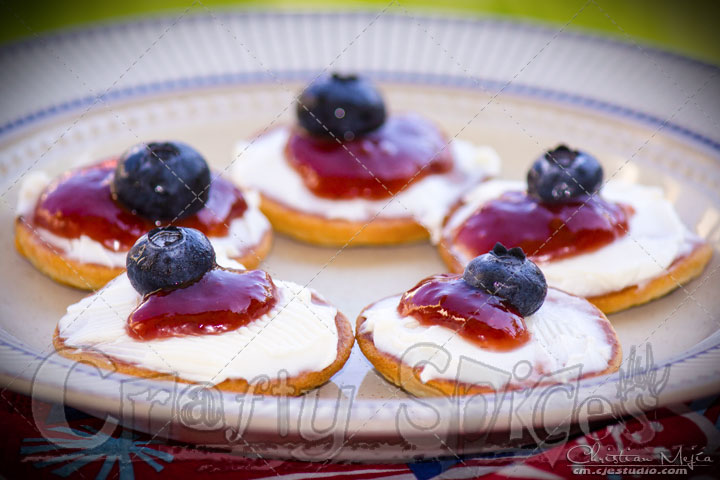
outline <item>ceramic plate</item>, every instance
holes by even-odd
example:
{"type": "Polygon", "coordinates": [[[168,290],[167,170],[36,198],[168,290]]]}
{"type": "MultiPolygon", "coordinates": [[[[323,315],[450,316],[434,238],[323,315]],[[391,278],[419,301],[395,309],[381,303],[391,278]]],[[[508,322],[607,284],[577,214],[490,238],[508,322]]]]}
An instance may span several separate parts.
{"type": "MultiPolygon", "coordinates": [[[[28,172],[41,168],[52,174],[116,153],[141,140],[176,137],[197,146],[218,171],[231,167],[233,142],[292,120],[294,95],[302,85],[324,71],[351,70],[367,73],[381,84],[392,111],[415,110],[437,121],[450,136],[494,146],[504,160],[502,176],[521,179],[530,161],[548,147],[563,141],[595,153],[603,162],[607,176],[663,187],[685,223],[719,249],[720,245],[720,142],[717,69],[676,55],[562,30],[499,21],[417,17],[396,6],[381,12],[353,13],[179,12],[176,16],[103,26],[42,37],[5,48],[0,53],[0,71],[4,72],[0,112],[0,169],[2,173],[0,309],[0,379],[6,388],[33,393],[37,399],[59,401],[141,430],[184,441],[229,446],[245,454],[312,459],[398,459],[459,454],[519,446],[544,449],[591,422],[720,391],[719,254],[700,278],[658,301],[611,316],[626,355],[620,373],[573,384],[496,396],[416,400],[382,380],[356,348],[345,366],[327,385],[298,399],[250,398],[158,380],[140,380],[64,360],[53,354],[51,333],[66,307],[85,294],[56,284],[37,272],[13,248],[12,226],[19,184],[28,172]]],[[[430,244],[390,248],[315,248],[279,236],[263,267],[276,276],[312,286],[353,319],[366,304],[411,287],[418,279],[445,269],[430,244]]]]}

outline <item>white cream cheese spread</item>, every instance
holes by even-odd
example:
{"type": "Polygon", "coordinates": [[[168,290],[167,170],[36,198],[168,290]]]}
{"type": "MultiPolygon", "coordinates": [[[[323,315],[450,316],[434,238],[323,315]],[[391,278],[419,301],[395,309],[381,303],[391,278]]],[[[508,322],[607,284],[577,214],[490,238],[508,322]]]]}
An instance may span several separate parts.
{"type": "Polygon", "coordinates": [[[252,143],[241,141],[236,145],[232,175],[236,183],[245,188],[256,190],[275,200],[304,212],[326,218],[353,221],[365,221],[375,218],[398,218],[411,217],[428,229],[434,242],[438,240],[442,222],[450,206],[455,203],[462,193],[489,176],[498,175],[500,168],[500,157],[491,147],[477,146],[465,141],[454,139],[450,145],[456,164],[454,171],[444,174],[427,175],[400,192],[391,200],[346,199],[338,200],[319,197],[306,187],[301,177],[287,161],[284,153],[290,130],[287,126],[270,131],[252,143]]]}
{"type": "MultiPolygon", "coordinates": [[[[334,307],[313,302],[313,291],[291,282],[274,280],[277,290],[277,302],[271,311],[247,325],[235,330],[215,335],[187,336],[141,341],[129,337],[126,327],[128,317],[142,299],[130,283],[125,272],[97,292],[68,307],[58,326],[59,335],[66,346],[98,352],[115,359],[158,372],[172,374],[188,380],[216,384],[228,379],[240,378],[251,382],[264,376],[274,380],[283,370],[290,378],[305,372],[321,371],[335,361],[337,355],[338,333],[335,321],[337,311],[334,307]]],[[[224,262],[228,265],[237,266],[235,262],[224,262]]]]}

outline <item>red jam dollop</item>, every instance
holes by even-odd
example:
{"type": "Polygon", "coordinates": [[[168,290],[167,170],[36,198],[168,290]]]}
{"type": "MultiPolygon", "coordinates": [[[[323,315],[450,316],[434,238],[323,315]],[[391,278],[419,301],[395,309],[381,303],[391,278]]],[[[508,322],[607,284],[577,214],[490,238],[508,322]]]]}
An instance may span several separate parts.
{"type": "Polygon", "coordinates": [[[146,295],[142,302],[132,313],[128,319],[127,328],[130,336],[139,340],[150,340],[178,336],[218,334],[240,328],[270,311],[276,302],[276,288],[269,275],[262,270],[240,271],[217,267],[207,272],[200,280],[185,287],[169,291],[160,291],[146,295]]]}
{"type": "Polygon", "coordinates": [[[509,306],[504,303],[500,297],[491,295],[483,290],[472,287],[463,280],[461,275],[451,274],[438,274],[425,279],[403,295],[398,307],[399,314],[403,316],[411,315],[423,325],[439,325],[455,331],[464,338],[487,350],[506,351],[516,348],[527,342],[530,336],[523,318],[509,306]]]}
{"type": "Polygon", "coordinates": [[[508,248],[520,246],[527,255],[537,261],[557,259],[595,250],[610,243],[627,232],[629,218],[632,214],[632,207],[605,201],[597,196],[590,199],[579,199],[560,204],[546,204],[523,192],[511,191],[503,194],[498,198],[490,201],[469,217],[456,233],[455,243],[472,257],[488,252],[498,241],[508,248]]]}
{"type": "MultiPolygon", "coordinates": [[[[34,211],[32,223],[64,238],[77,238],[84,235],[103,244],[105,248],[115,251],[129,250],[138,238],[157,225],[126,209],[112,198],[111,187],[116,163],[114,159],[66,173],[43,192],[34,211]]],[[[228,225],[231,220],[242,216],[247,207],[241,192],[230,182],[221,178],[213,180],[205,207],[193,215],[175,222],[177,226],[196,228],[208,236],[221,236],[227,234],[228,225]]]]}
{"type": "Polygon", "coordinates": [[[432,123],[416,115],[391,116],[379,129],[352,140],[340,139],[342,144],[333,138],[315,137],[299,129],[292,131],[286,149],[287,159],[301,176],[306,186],[316,195],[334,199],[349,199],[356,198],[377,199],[388,198],[408,184],[428,175],[450,171],[453,166],[453,159],[445,137],[432,123]]]}

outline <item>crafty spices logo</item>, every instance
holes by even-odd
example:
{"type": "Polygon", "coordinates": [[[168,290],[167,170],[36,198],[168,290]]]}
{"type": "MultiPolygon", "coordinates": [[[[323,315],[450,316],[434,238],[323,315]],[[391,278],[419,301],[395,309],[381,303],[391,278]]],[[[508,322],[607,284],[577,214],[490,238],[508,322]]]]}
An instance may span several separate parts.
{"type": "MultiPolygon", "coordinates": [[[[632,418],[646,425],[645,431],[631,433],[648,441],[653,438],[653,423],[643,417],[642,408],[657,406],[659,395],[667,383],[670,368],[655,363],[651,343],[639,348],[631,348],[614,384],[606,380],[582,386],[583,364],[573,365],[554,372],[542,372],[525,359],[504,370],[464,356],[453,357],[450,351],[437,345],[419,344],[405,351],[401,363],[412,368],[400,368],[392,381],[404,389],[382,382],[388,393],[370,409],[352,409],[359,396],[355,386],[331,383],[301,395],[288,373],[281,370],[275,377],[261,376],[245,384],[223,385],[180,382],[174,374],[127,376],[126,368],[100,352],[87,350],[67,369],[68,360],[56,352],[48,356],[35,373],[35,385],[63,381],[65,395],[75,394],[83,384],[89,395],[97,395],[96,411],[110,412],[90,427],[65,418],[61,411],[48,423],[41,388],[32,392],[34,423],[43,438],[28,446],[26,452],[42,453],[37,465],[59,464],[77,454],[91,462],[105,448],[123,448],[123,455],[164,458],[164,453],[153,449],[165,438],[193,438],[193,443],[228,448],[255,456],[271,447],[299,460],[328,462],[359,441],[365,441],[365,427],[374,421],[393,422],[402,448],[431,450],[459,457],[467,452],[476,452],[498,443],[534,453],[546,453],[596,429],[599,423],[620,423],[632,418]],[[274,432],[270,439],[256,436],[259,430],[274,432]],[[447,391],[442,390],[449,382],[457,386],[447,391]],[[252,391],[242,393],[249,384],[252,391]],[[120,395],[101,395],[119,391],[120,395]],[[483,382],[466,381],[481,378],[483,382]],[[407,395],[405,391],[422,395],[407,395]]],[[[577,447],[574,458],[600,458],[600,452],[577,447]]],[[[553,456],[551,463],[562,459],[553,456]]],[[[367,375],[380,375],[372,370],[367,375]]]]}
{"type": "MultiPolygon", "coordinates": [[[[96,350],[85,349],[72,360],[65,358],[77,353],[74,349],[49,354],[35,372],[32,392],[33,424],[42,437],[32,439],[40,444],[28,448],[46,448],[48,452],[85,456],[84,450],[96,456],[98,450],[130,438],[140,446],[150,448],[166,439],[192,438],[193,443],[211,447],[231,448],[245,454],[259,456],[266,448],[285,449],[289,456],[299,460],[321,461],[333,459],[347,443],[351,407],[356,397],[356,389],[352,386],[339,387],[332,383],[326,384],[321,394],[317,389],[302,394],[287,371],[281,370],[275,375],[262,375],[248,381],[235,380],[223,385],[180,381],[175,374],[145,373],[141,376],[128,376],[127,366],[96,350]],[[62,404],[49,423],[42,388],[51,382],[62,387],[66,404],[85,405],[99,416],[91,428],[68,419],[62,404]],[[275,432],[271,438],[256,435],[259,428],[275,432]],[[81,389],[87,392],[86,398],[67,401],[81,389]]],[[[48,457],[44,455],[37,465],[48,465],[48,457]]],[[[128,447],[124,452],[133,456],[133,449],[128,447]]],[[[71,458],[63,456],[51,461],[59,461],[71,458]]]]}

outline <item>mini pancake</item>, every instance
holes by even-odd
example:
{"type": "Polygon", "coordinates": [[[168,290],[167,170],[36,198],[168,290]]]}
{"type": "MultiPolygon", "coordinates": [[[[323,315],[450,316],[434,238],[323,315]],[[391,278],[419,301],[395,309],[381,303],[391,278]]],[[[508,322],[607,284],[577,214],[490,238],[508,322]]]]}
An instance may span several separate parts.
{"type": "Polygon", "coordinates": [[[364,222],[325,218],[319,215],[302,212],[266,195],[261,195],[261,201],[260,208],[271,223],[276,231],[306,242],[323,246],[342,246],[348,243],[355,246],[395,245],[423,241],[429,239],[429,233],[425,228],[411,217],[397,218],[374,218],[364,222]]]}
{"type": "Polygon", "coordinates": [[[262,198],[260,207],[277,231],[304,242],[326,246],[362,246],[395,245],[437,238],[444,214],[461,194],[499,171],[500,159],[493,149],[449,136],[431,120],[412,112],[387,113],[380,92],[372,83],[358,75],[345,76],[334,74],[316,79],[301,93],[294,123],[264,131],[251,141],[238,141],[235,150],[233,177],[238,186],[259,192],[262,198]]]}
{"type": "MultiPolygon", "coordinates": [[[[334,361],[320,371],[306,371],[294,376],[283,379],[279,378],[272,378],[251,384],[245,378],[229,378],[215,385],[219,390],[238,393],[250,393],[279,396],[295,396],[323,385],[338,371],[342,368],[349,356],[354,342],[354,337],[351,324],[342,313],[337,312],[334,322],[338,332],[337,355],[334,361]]],[[[97,367],[132,376],[177,381],[183,383],[193,384],[197,382],[173,375],[143,367],[108,355],[91,346],[80,348],[69,346],[61,335],[58,326],[53,334],[53,345],[60,355],[74,361],[88,363],[97,367]]],[[[312,300],[314,304],[325,305],[329,304],[313,294],[312,300]]],[[[210,340],[215,335],[206,335],[210,340]]]]}
{"type": "MultiPolygon", "coordinates": [[[[476,383],[469,383],[447,378],[433,378],[426,381],[421,380],[421,367],[413,367],[401,361],[400,353],[391,353],[382,351],[376,346],[373,331],[364,329],[364,326],[376,306],[382,302],[401,297],[397,296],[373,303],[365,308],[358,317],[356,323],[356,339],[362,352],[383,377],[391,383],[417,396],[423,397],[469,395],[491,393],[499,391],[486,383],[483,378],[478,378],[476,383]]],[[[610,374],[618,370],[622,361],[622,350],[617,335],[612,326],[605,316],[600,310],[585,302],[590,309],[607,342],[611,347],[611,352],[606,368],[597,371],[585,373],[572,381],[610,374]]],[[[505,391],[536,387],[544,385],[556,384],[561,382],[541,379],[520,384],[516,383],[509,383],[499,390],[505,391]]],[[[551,288],[561,295],[569,295],[551,288]]],[[[579,297],[569,296],[579,300],[579,297]]]]}

